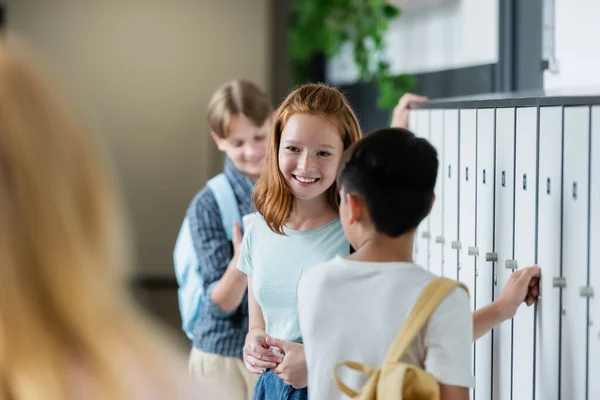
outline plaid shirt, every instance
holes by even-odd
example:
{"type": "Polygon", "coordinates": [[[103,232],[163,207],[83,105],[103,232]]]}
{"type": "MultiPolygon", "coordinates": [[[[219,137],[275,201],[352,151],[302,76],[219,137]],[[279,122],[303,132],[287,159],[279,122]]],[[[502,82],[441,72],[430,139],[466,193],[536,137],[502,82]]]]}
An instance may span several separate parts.
{"type": "MultiPolygon", "coordinates": [[[[246,335],[248,331],[248,310],[247,293],[238,308],[232,312],[226,312],[213,302],[211,295],[213,289],[225,272],[233,256],[233,249],[232,242],[227,239],[217,203],[211,189],[205,187],[196,196],[191,203],[187,211],[193,243],[198,257],[206,295],[204,307],[194,331],[193,346],[201,351],[226,356],[241,358],[246,335]]],[[[251,203],[251,195],[254,185],[248,178],[235,168],[231,160],[226,158],[224,172],[232,187],[242,216],[252,212],[251,203]]]]}

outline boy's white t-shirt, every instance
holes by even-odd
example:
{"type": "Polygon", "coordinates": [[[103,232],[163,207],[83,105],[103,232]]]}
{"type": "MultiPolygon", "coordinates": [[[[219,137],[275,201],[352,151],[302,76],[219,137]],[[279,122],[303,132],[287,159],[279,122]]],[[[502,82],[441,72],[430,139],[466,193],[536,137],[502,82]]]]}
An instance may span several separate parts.
{"type": "MultiPolygon", "coordinates": [[[[367,364],[374,368],[380,368],[405,319],[424,288],[436,276],[413,263],[375,263],[351,261],[340,257],[312,269],[302,276],[298,290],[299,321],[304,342],[308,371],[309,399],[347,399],[346,395],[339,391],[332,377],[335,364],[348,360],[367,364]]],[[[468,294],[461,287],[453,290],[434,312],[428,322],[407,351],[402,361],[422,367],[443,384],[467,387],[474,387],[472,360],[473,325],[468,294]]],[[[351,388],[358,391],[367,380],[366,376],[345,368],[340,368],[338,376],[351,388]]]]}

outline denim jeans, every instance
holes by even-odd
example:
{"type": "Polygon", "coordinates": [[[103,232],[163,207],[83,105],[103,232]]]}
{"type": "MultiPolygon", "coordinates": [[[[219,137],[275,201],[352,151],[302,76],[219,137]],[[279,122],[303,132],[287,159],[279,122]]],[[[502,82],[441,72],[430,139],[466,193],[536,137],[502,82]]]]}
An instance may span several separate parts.
{"type": "Polygon", "coordinates": [[[287,385],[271,371],[269,369],[261,375],[256,385],[253,400],[308,400],[307,388],[299,389],[295,389],[291,386],[287,385]]]}

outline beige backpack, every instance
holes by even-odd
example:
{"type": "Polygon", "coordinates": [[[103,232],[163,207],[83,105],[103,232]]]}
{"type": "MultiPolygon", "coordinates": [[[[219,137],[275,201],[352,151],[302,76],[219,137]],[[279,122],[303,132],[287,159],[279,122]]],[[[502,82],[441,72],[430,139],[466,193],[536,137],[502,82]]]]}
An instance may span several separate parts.
{"type": "Polygon", "coordinates": [[[430,374],[419,367],[399,361],[418,334],[427,322],[433,312],[454,287],[460,286],[468,292],[466,286],[459,282],[445,278],[436,278],[425,287],[405,321],[399,333],[388,351],[386,358],[381,368],[376,370],[367,365],[351,361],[347,361],[337,364],[334,371],[334,378],[338,388],[352,399],[361,400],[439,400],[439,388],[437,380],[430,374]],[[370,376],[368,380],[359,392],[352,390],[339,379],[337,372],[342,365],[370,376]]]}

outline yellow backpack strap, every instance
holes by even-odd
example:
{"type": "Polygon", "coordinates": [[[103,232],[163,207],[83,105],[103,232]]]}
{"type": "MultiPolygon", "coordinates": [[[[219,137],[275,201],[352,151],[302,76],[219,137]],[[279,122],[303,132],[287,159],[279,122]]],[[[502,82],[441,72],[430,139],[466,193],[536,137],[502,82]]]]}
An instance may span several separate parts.
{"type": "Polygon", "coordinates": [[[457,287],[461,287],[468,293],[467,287],[460,282],[446,278],[434,278],[425,288],[422,292],[405,321],[393,344],[389,349],[386,358],[385,363],[393,363],[399,361],[415,338],[427,322],[432,314],[439,305],[446,297],[453,288],[457,287]]]}

